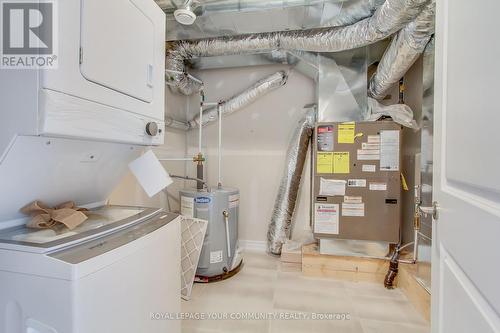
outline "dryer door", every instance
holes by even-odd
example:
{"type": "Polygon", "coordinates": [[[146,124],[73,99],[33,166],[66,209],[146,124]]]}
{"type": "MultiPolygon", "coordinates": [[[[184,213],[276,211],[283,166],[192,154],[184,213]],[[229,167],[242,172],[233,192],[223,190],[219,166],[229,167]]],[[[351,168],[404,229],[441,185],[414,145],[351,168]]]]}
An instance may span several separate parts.
{"type": "Polygon", "coordinates": [[[154,67],[154,59],[155,47],[153,38],[155,31],[154,23],[150,19],[133,0],[82,0],[81,25],[81,42],[80,69],[82,74],[87,80],[149,103],[153,98],[153,71],[161,69],[154,67]],[[150,35],[152,38],[143,38],[150,35]]]}

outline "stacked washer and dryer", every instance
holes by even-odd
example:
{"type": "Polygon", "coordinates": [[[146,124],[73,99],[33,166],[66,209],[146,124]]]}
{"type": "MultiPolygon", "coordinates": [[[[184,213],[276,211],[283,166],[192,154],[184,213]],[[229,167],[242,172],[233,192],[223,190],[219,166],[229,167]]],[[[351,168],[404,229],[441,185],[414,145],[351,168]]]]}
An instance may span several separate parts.
{"type": "Polygon", "coordinates": [[[58,65],[50,69],[0,70],[0,99],[1,103],[0,142],[0,333],[93,333],[180,332],[180,321],[158,320],[156,314],[180,312],[180,216],[162,210],[137,207],[106,206],[106,200],[127,171],[127,165],[141,154],[146,146],[164,144],[165,80],[165,14],[153,0],[66,0],[42,2],[52,4],[54,50],[58,65]],[[70,200],[92,212],[85,222],[73,230],[62,227],[40,230],[26,228],[27,217],[20,213],[21,207],[39,199],[51,207],[70,200]]]}

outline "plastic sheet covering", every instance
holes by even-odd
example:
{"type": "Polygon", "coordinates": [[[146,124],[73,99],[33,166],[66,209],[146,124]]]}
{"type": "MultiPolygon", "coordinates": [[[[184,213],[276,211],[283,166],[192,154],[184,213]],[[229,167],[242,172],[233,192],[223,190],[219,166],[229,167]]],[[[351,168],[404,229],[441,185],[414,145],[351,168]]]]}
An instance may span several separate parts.
{"type": "MultiPolygon", "coordinates": [[[[228,115],[252,103],[262,96],[286,84],[288,76],[285,71],[279,71],[271,75],[265,77],[257,82],[249,88],[240,93],[229,98],[221,107],[221,113],[224,115],[228,115]]],[[[203,126],[218,119],[218,111],[216,106],[203,111],[203,126]]],[[[189,127],[194,128],[198,127],[200,122],[199,115],[197,115],[194,119],[189,122],[189,127]]]]}
{"type": "Polygon", "coordinates": [[[316,107],[308,110],[306,114],[295,130],[287,152],[285,167],[285,172],[282,178],[277,196],[268,231],[268,251],[273,254],[280,255],[282,246],[291,235],[292,223],[292,218],[295,207],[304,165],[305,163],[310,140],[316,119],[316,107]]]}
{"type": "Polygon", "coordinates": [[[404,104],[384,105],[381,104],[376,100],[372,98],[368,98],[368,112],[365,117],[364,121],[375,121],[379,119],[383,116],[390,116],[394,122],[398,123],[406,127],[414,129],[418,129],[419,127],[417,123],[414,119],[414,115],[412,110],[409,106],[404,104]]]}
{"type": "Polygon", "coordinates": [[[183,26],[174,19],[172,14],[173,6],[167,8],[169,0],[155,0],[167,13],[167,40],[171,41],[178,40],[190,40],[223,36],[238,35],[245,33],[254,33],[283,31],[289,29],[328,27],[349,25],[372,15],[376,8],[382,4],[385,0],[273,0],[269,1],[243,0],[221,0],[211,1],[203,0],[197,4],[192,1],[191,8],[199,16],[192,26],[183,26]]]}
{"type": "Polygon", "coordinates": [[[397,34],[384,54],[380,62],[377,70],[372,77],[370,81],[368,92],[371,97],[378,99],[382,99],[386,96],[388,91],[394,84],[400,80],[423,52],[430,39],[434,32],[435,26],[435,0],[431,0],[414,21],[410,23],[397,34]]]}
{"type": "Polygon", "coordinates": [[[342,7],[341,14],[326,20],[322,18],[322,25],[331,27],[336,26],[345,26],[350,25],[356,22],[373,15],[374,11],[383,4],[385,0],[351,0],[342,3],[342,7]]]}
{"type": "Polygon", "coordinates": [[[381,40],[395,33],[414,19],[422,10],[429,0],[387,0],[375,11],[372,16],[351,25],[339,27],[269,33],[253,34],[230,37],[178,42],[167,52],[166,67],[167,81],[174,85],[182,94],[189,95],[199,91],[201,84],[189,78],[185,73],[185,61],[195,57],[200,57],[243,54],[262,52],[267,52],[278,49],[323,52],[334,52],[346,50],[368,45],[381,40]]]}

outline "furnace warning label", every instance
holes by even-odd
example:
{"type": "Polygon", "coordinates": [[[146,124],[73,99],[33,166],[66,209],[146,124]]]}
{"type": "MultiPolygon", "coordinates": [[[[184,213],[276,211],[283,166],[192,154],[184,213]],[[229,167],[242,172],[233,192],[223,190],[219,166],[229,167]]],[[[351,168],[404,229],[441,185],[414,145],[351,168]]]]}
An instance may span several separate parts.
{"type": "Polygon", "coordinates": [[[317,168],[317,173],[320,174],[325,173],[329,173],[329,174],[333,173],[333,152],[318,152],[317,155],[317,162],[316,160],[317,168]]]}
{"type": "Polygon", "coordinates": [[[399,171],[399,135],[399,131],[395,130],[385,130],[381,131],[380,138],[380,171],[399,171]]]}
{"type": "Polygon", "coordinates": [[[359,217],[364,217],[365,215],[365,208],[364,203],[344,203],[346,202],[342,203],[342,216],[359,217]]]}
{"type": "Polygon", "coordinates": [[[347,123],[343,123],[338,125],[338,143],[346,143],[350,144],[354,143],[355,133],[355,123],[353,122],[349,122],[347,123]]]}
{"type": "Polygon", "coordinates": [[[329,125],[327,126],[318,126],[317,131],[317,147],[318,151],[324,152],[327,151],[333,151],[334,149],[334,141],[333,126],[329,125]]]}
{"type": "Polygon", "coordinates": [[[350,156],[349,152],[335,152],[333,158],[333,171],[334,173],[345,174],[350,173],[350,156]]]}
{"type": "Polygon", "coordinates": [[[339,204],[325,204],[315,203],[315,232],[325,234],[339,234],[339,204]]]}

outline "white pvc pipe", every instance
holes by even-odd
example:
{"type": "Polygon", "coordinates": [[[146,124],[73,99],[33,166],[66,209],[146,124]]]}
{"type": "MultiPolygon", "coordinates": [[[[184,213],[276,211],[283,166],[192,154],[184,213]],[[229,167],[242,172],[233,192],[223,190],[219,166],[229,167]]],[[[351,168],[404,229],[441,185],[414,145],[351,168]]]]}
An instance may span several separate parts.
{"type": "Polygon", "coordinates": [[[231,257],[231,246],[230,239],[229,220],[229,213],[226,211],[224,211],[223,216],[224,214],[224,219],[225,223],[227,248],[228,253],[228,257],[231,257]]]}
{"type": "Polygon", "coordinates": [[[200,121],[199,132],[199,140],[198,144],[199,150],[198,149],[199,154],[202,154],[202,129],[203,113],[204,97],[204,93],[203,89],[201,90],[200,91],[200,104],[199,117],[200,121]]]}
{"type": "Polygon", "coordinates": [[[222,184],[221,179],[221,174],[222,164],[221,166],[222,156],[222,110],[221,103],[219,103],[218,106],[218,118],[219,122],[218,133],[218,185],[220,188],[222,184]]]}
{"type": "Polygon", "coordinates": [[[186,157],[184,158],[160,158],[157,160],[162,161],[192,161],[193,159],[193,157],[186,157]]]}
{"type": "Polygon", "coordinates": [[[414,246],[413,255],[413,259],[415,262],[418,261],[419,243],[419,232],[416,228],[414,231],[414,246]]]}

